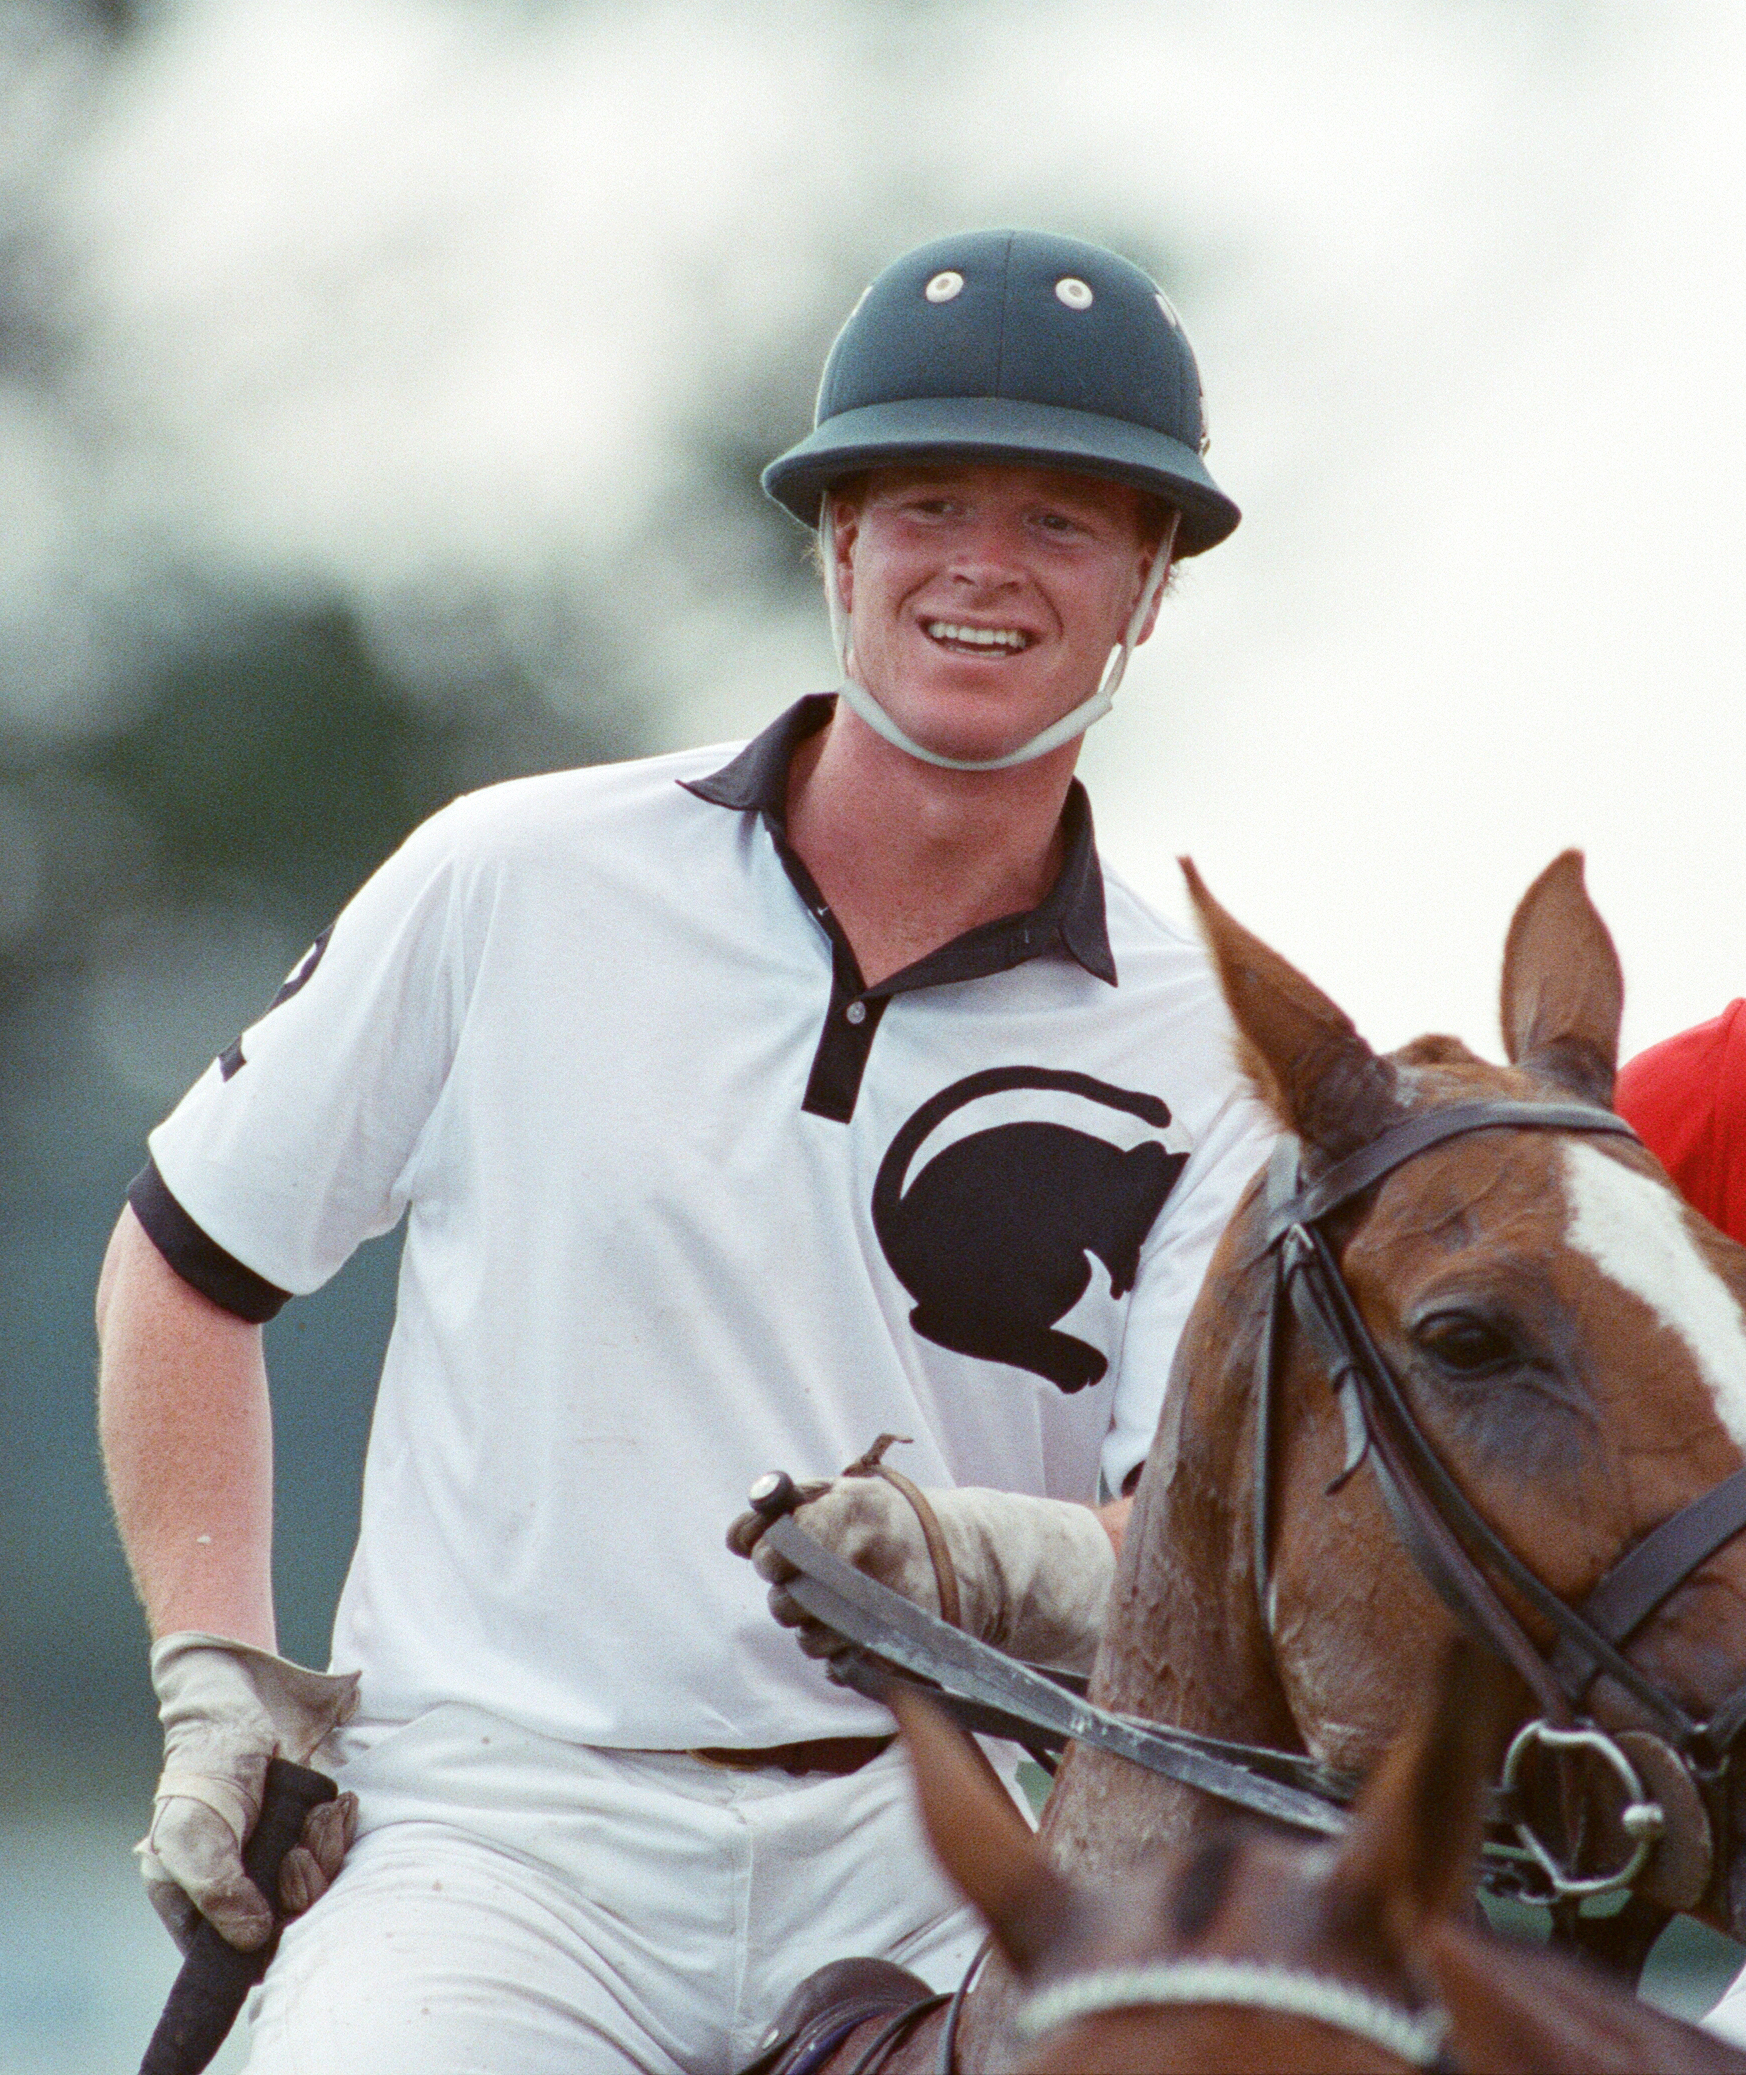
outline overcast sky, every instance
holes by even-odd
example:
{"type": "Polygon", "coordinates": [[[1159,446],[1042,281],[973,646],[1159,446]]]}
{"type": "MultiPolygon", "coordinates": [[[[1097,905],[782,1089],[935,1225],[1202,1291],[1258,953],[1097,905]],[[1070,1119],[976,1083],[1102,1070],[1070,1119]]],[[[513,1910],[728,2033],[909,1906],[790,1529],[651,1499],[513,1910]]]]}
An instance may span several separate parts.
{"type": "Polygon", "coordinates": [[[741,428],[760,394],[798,435],[821,349],[867,271],[918,239],[968,225],[1027,221],[1111,238],[1160,273],[1199,351],[1213,429],[1209,465],[1246,511],[1240,532],[1187,574],[1084,761],[1111,860],[1175,910],[1174,855],[1190,849],[1225,902],[1337,994],[1381,1042],[1444,1027],[1495,1050],[1495,972],[1511,903],[1555,850],[1579,843],[1626,962],[1628,1048],[1713,1012],[1746,986],[1740,895],[1746,316],[1746,9],[1735,0],[1082,0],[1082,4],[477,5],[381,0],[183,0],[110,61],[78,41],[36,48],[12,146],[62,256],[70,358],[54,400],[0,385],[0,619],[17,658],[5,695],[53,727],[101,716],[116,621],[194,566],[246,586],[353,597],[390,641],[399,600],[483,596],[516,639],[572,587],[608,586],[625,633],[675,693],[656,731],[668,743],[743,733],[830,674],[821,614],[691,545],[683,457],[718,410],[741,428]]]}

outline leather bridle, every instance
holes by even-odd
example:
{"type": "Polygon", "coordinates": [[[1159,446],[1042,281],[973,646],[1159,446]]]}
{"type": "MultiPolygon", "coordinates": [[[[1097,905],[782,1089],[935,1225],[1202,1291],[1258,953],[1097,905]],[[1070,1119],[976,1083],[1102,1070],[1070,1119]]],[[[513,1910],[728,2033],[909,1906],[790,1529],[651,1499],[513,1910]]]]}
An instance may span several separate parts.
{"type": "Polygon", "coordinates": [[[1726,1825],[1725,1778],[1746,1716],[1746,1682],[1702,1722],[1624,1655],[1621,1646],[1699,1566],[1746,1526],[1746,1467],[1657,1525],[1618,1560],[1577,1607],[1552,1591],[1485,1521],[1449,1472],[1415,1416],[1398,1379],[1375,1342],[1342,1273],[1328,1226],[1338,1214],[1417,1155],[1459,1136],[1490,1130],[1540,1130],[1637,1139],[1623,1119],[1598,1106],[1497,1100],[1417,1112],[1305,1184],[1295,1140],[1281,1140],[1268,1171],[1265,1231],[1255,1260],[1272,1256],[1274,1281],[1259,1353],[1253,1488],[1254,1581],[1265,1630],[1270,1560],[1272,1429],[1288,1319],[1296,1322],[1325,1370],[1344,1418],[1348,1451],[1334,1489],[1368,1461],[1397,1529],[1423,1575],[1465,1625],[1523,1679],[1541,1712],[1512,1748],[1510,1770],[1520,1771],[1533,1744],[1559,1758],[1582,1747],[1597,1753],[1624,1785],[1627,1863],[1599,1876],[1584,1876],[1517,1815],[1516,1828],[1548,1884],[1543,1902],[1630,1886],[1641,1871],[1674,1800],[1690,1825],[1694,1809],[1711,1834],[1682,1840],[1688,1892],[1657,1897],[1676,1908],[1692,1908],[1707,1887],[1726,1825]],[[1588,1689],[1602,1672],[1624,1691],[1648,1725],[1610,1736],[1581,1714],[1588,1689]],[[1553,1629],[1554,1646],[1543,1654],[1503,1594],[1503,1585],[1553,1629]]]}

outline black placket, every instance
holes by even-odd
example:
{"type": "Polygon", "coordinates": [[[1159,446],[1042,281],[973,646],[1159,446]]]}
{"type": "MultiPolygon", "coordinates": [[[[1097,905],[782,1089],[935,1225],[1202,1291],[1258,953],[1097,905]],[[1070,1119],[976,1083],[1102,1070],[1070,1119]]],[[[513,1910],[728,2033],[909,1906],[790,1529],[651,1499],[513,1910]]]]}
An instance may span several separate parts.
{"type": "Polygon", "coordinates": [[[807,1112],[845,1123],[851,1120],[875,1034],[891,997],[845,991],[840,972],[834,976],[831,1004],[815,1055],[802,1108],[807,1112]]]}
{"type": "Polygon", "coordinates": [[[851,1120],[879,1025],[892,998],[901,993],[989,976],[1045,955],[1067,955],[1089,973],[1113,987],[1118,979],[1108,943],[1102,887],[1088,803],[1077,781],[1071,787],[1063,816],[1066,858],[1054,884],[1036,908],[975,927],[872,987],[867,985],[847,936],[806,866],[787,841],[785,821],[787,767],[796,744],[830,719],[833,696],[802,699],[720,771],[701,781],[681,781],[696,796],[724,808],[758,811],[791,883],[829,942],[832,955],[831,994],[801,1107],[805,1112],[844,1124],[851,1120]]]}
{"type": "Polygon", "coordinates": [[[802,1107],[806,1112],[843,1123],[851,1120],[876,1033],[892,996],[888,992],[868,989],[849,941],[809,873],[777,828],[771,832],[785,868],[814,916],[828,935],[832,951],[831,997],[813,1060],[802,1107]]]}

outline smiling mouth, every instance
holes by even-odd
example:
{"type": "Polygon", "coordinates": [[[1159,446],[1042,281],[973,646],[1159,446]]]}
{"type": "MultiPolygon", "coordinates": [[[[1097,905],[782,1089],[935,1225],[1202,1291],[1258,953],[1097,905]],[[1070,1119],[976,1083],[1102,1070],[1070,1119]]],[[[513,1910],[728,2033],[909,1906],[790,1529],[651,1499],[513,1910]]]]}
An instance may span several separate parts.
{"type": "Polygon", "coordinates": [[[955,654],[997,658],[1019,653],[1031,645],[1033,637],[1023,630],[1014,628],[982,627],[938,620],[923,623],[925,633],[937,645],[955,654]]]}

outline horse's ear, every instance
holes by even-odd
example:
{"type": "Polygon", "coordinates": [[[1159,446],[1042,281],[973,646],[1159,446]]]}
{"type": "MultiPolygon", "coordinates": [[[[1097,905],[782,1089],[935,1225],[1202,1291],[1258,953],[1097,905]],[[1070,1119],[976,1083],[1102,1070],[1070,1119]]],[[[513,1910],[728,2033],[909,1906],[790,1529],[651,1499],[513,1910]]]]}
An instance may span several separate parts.
{"type": "Polygon", "coordinates": [[[1501,1018],[1507,1058],[1589,1101],[1611,1105],[1623,999],[1622,973],[1612,938],[1585,890],[1582,853],[1569,849],[1557,858],[1531,885],[1515,912],[1506,942],[1501,995],[1501,1018]]]}
{"type": "Polygon", "coordinates": [[[908,1750],[924,1823],[936,1854],[949,1876],[985,1919],[1003,1953],[1020,1974],[1029,1974],[1074,1921],[1078,1906],[1077,1890],[1053,1866],[977,1747],[934,1706],[898,1686],[887,1698],[899,1721],[908,1750]]]}
{"type": "Polygon", "coordinates": [[[1327,1890],[1331,1925],[1369,1941],[1381,1934],[1398,1954],[1409,1948],[1424,1926],[1464,1906],[1482,1833],[1481,1789],[1501,1759],[1516,1693],[1509,1672],[1463,1635],[1456,1638],[1445,1654],[1429,1712],[1392,1745],[1361,1795],[1327,1890]]]}
{"type": "Polygon", "coordinates": [[[1370,1049],[1343,1011],[1315,985],[1229,915],[1211,896],[1191,859],[1179,860],[1240,1038],[1240,1063],[1281,1124],[1326,1158],[1337,1159],[1373,1141],[1400,1113],[1393,1069],[1370,1049]]]}

